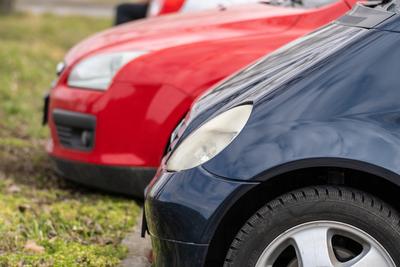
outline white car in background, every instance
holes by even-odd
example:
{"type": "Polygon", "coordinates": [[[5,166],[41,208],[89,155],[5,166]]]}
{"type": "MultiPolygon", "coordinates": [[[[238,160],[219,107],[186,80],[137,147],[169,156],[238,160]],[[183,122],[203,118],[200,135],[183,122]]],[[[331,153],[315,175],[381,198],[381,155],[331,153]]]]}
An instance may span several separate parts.
{"type": "Polygon", "coordinates": [[[220,8],[224,8],[233,5],[238,4],[242,4],[259,2],[259,0],[149,0],[149,1],[134,3],[126,3],[118,5],[116,9],[115,25],[117,25],[139,19],[142,19],[148,17],[153,17],[167,14],[171,13],[182,12],[197,11],[209,9],[220,8]]]}
{"type": "Polygon", "coordinates": [[[156,16],[176,12],[181,12],[196,11],[215,8],[221,7],[225,7],[236,4],[241,4],[258,2],[258,0],[152,0],[148,9],[147,16],[156,16]]]}

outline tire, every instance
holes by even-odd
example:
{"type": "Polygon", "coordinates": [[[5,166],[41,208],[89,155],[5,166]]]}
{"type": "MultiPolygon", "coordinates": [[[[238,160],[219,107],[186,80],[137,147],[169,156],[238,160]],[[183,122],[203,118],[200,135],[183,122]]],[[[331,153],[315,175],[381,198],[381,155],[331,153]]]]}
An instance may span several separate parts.
{"type": "Polygon", "coordinates": [[[224,265],[226,267],[263,266],[301,266],[301,260],[303,267],[326,266],[336,266],[338,262],[346,263],[348,267],[358,262],[356,266],[400,266],[400,218],[398,212],[382,201],[366,193],[354,189],[339,187],[320,186],[301,189],[281,196],[265,205],[250,218],[235,237],[227,254],[224,265]],[[319,246],[320,239],[327,244],[327,246],[319,246]],[[324,260],[331,262],[325,265],[324,260]],[[330,256],[323,258],[329,252],[330,256]],[[323,240],[323,236],[327,236],[326,240],[323,240]],[[314,258],[307,256],[314,255],[314,258]]]}

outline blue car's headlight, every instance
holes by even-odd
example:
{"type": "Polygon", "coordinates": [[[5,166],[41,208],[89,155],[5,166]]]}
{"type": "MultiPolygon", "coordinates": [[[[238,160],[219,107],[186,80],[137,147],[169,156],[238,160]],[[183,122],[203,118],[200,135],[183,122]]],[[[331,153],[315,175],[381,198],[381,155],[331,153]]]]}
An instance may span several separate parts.
{"type": "Polygon", "coordinates": [[[97,55],[83,60],[74,67],[68,78],[68,85],[72,87],[99,90],[107,90],[117,72],[125,65],[131,61],[147,53],[144,51],[137,51],[135,52],[120,52],[97,55]]]}
{"type": "Polygon", "coordinates": [[[201,165],[214,157],[218,154],[232,142],[245,126],[250,116],[253,105],[243,105],[231,109],[221,114],[204,124],[186,138],[173,153],[167,162],[167,169],[170,171],[179,171],[192,168],[201,165]]]}

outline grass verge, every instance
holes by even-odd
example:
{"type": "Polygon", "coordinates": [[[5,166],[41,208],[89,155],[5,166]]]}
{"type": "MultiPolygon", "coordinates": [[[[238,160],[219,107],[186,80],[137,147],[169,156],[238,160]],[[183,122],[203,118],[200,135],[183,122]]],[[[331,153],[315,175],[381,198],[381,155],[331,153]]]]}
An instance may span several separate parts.
{"type": "Polygon", "coordinates": [[[44,144],[48,134],[47,129],[41,126],[42,96],[55,76],[55,64],[61,60],[68,49],[79,40],[110,25],[109,20],[79,17],[57,17],[50,15],[37,16],[24,14],[17,14],[10,16],[0,16],[0,185],[0,260],[0,266],[115,266],[126,255],[126,249],[120,245],[120,241],[133,226],[139,211],[138,205],[131,200],[91,192],[66,182],[55,176],[44,151],[44,144]]]}

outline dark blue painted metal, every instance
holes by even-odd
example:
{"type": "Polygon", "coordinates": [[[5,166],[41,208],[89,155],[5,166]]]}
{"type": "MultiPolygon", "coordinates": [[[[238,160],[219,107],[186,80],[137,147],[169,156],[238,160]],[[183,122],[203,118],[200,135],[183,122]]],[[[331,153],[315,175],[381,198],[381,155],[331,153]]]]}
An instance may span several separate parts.
{"type": "Polygon", "coordinates": [[[154,260],[153,265],[158,267],[185,266],[204,266],[204,260],[206,256],[208,247],[207,245],[201,245],[190,243],[186,243],[168,240],[159,239],[159,238],[152,237],[153,255],[154,260]]]}
{"type": "MultiPolygon", "coordinates": [[[[274,175],[298,168],[318,166],[340,166],[361,169],[386,178],[400,186],[400,36],[397,32],[400,27],[399,15],[383,16],[386,20],[381,22],[374,20],[370,29],[363,24],[352,26],[334,23],[290,44],[256,63],[216,88],[197,102],[186,120],[183,133],[172,147],[172,152],[182,140],[206,121],[235,106],[250,102],[255,105],[249,121],[238,137],[221,153],[200,167],[175,173],[167,173],[162,166],[149,191],[146,203],[146,215],[151,236],[162,241],[162,246],[156,248],[159,259],[169,259],[186,264],[190,255],[184,252],[195,248],[191,253],[197,257],[204,257],[203,250],[196,246],[207,246],[220,221],[229,209],[243,194],[274,175]],[[177,251],[176,241],[191,247],[177,251]]],[[[197,262],[190,266],[203,266],[204,262],[197,262]]],[[[160,263],[155,266],[165,266],[160,263]]]]}
{"type": "Polygon", "coordinates": [[[149,230],[152,235],[162,239],[171,239],[182,242],[188,242],[200,244],[208,244],[212,236],[213,230],[219,219],[226,212],[225,205],[229,205],[229,196],[235,198],[243,194],[258,184],[252,183],[224,180],[212,175],[201,168],[195,168],[193,169],[172,174],[164,174],[159,178],[165,181],[165,185],[156,190],[152,189],[148,194],[145,208],[149,230]]]}
{"type": "MultiPolygon", "coordinates": [[[[368,163],[395,173],[400,173],[400,116],[398,71],[400,67],[400,35],[395,33],[361,30],[361,32],[348,31],[358,40],[333,53],[332,42],[319,46],[320,51],[310,50],[308,54],[300,59],[296,56],[296,61],[303,61],[303,69],[288,79],[283,75],[273,78],[286,80],[271,93],[262,93],[271,89],[271,82],[267,80],[252,88],[262,94],[254,100],[255,106],[252,116],[245,129],[234,142],[214,159],[203,165],[206,169],[215,174],[232,179],[245,180],[262,179],[261,173],[280,165],[299,160],[318,158],[340,158],[368,163]],[[323,59],[319,60],[321,54],[323,59]]],[[[287,61],[291,56],[284,56],[287,61]]],[[[394,182],[400,184],[400,180],[394,182]]]]}

